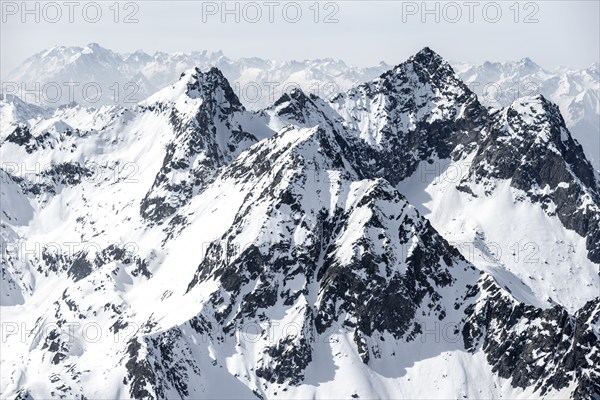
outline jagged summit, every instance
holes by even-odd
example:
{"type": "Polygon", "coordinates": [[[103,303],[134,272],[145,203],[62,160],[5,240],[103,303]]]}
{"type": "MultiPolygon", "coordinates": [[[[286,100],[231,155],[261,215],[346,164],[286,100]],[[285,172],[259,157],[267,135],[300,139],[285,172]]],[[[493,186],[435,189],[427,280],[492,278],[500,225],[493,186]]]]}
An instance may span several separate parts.
{"type": "Polygon", "coordinates": [[[444,62],[444,59],[437,53],[430,48],[426,46],[414,55],[408,59],[413,60],[418,63],[422,65],[436,64],[438,65],[444,62]]]}
{"type": "Polygon", "coordinates": [[[506,109],[518,110],[522,115],[538,116],[536,115],[546,114],[548,118],[552,117],[555,119],[555,123],[561,126],[565,126],[564,120],[561,115],[558,105],[554,103],[541,94],[537,94],[532,96],[527,96],[521,97],[512,102],[512,104],[506,109]]]}
{"type": "Polygon", "coordinates": [[[276,107],[281,105],[292,101],[303,105],[308,101],[317,99],[318,96],[311,94],[307,96],[300,88],[294,88],[288,92],[284,93],[274,102],[272,107],[276,107]]]}
{"type": "Polygon", "coordinates": [[[447,158],[457,142],[469,146],[484,126],[487,113],[486,109],[480,104],[477,97],[458,77],[447,62],[429,48],[425,48],[415,55],[372,81],[352,89],[332,99],[331,107],[336,110],[345,121],[348,128],[355,132],[358,137],[370,145],[388,153],[384,159],[377,158],[372,164],[392,183],[397,183],[413,172],[420,161],[433,157],[447,158]],[[386,159],[398,161],[395,165],[386,159]]]}
{"type": "Polygon", "coordinates": [[[476,97],[458,76],[448,62],[427,46],[410,58],[384,73],[378,78],[361,86],[373,95],[381,94],[389,98],[394,97],[388,108],[400,106],[404,103],[411,107],[418,107],[435,102],[440,103],[446,102],[450,104],[458,101],[462,103],[479,103],[476,97]],[[414,106],[410,104],[414,102],[414,106]]]}
{"type": "Polygon", "coordinates": [[[426,79],[428,77],[431,79],[441,79],[447,76],[455,76],[455,72],[447,61],[437,53],[428,47],[425,47],[405,61],[395,67],[390,71],[387,74],[395,73],[400,74],[406,73],[407,70],[415,71],[419,76],[426,79]]]}
{"type": "Polygon", "coordinates": [[[191,104],[192,105],[199,106],[207,101],[213,101],[218,97],[220,106],[225,109],[236,110],[240,111],[245,109],[227,80],[219,69],[215,67],[210,68],[207,72],[202,72],[198,66],[183,72],[176,83],[159,91],[141,103],[144,105],[149,105],[157,103],[168,104],[177,104],[182,107],[186,107],[191,104]],[[189,104],[189,99],[197,101],[189,104]]]}
{"type": "Polygon", "coordinates": [[[86,47],[91,49],[94,50],[107,50],[101,46],[97,43],[95,42],[91,42],[86,45],[86,47]]]}
{"type": "Polygon", "coordinates": [[[203,73],[200,68],[196,67],[184,72],[176,83],[160,91],[142,103],[142,107],[161,113],[165,111],[169,113],[169,123],[174,135],[173,140],[166,146],[169,150],[165,155],[162,166],[152,186],[141,203],[140,210],[143,218],[152,223],[160,223],[185,205],[195,193],[203,189],[220,167],[228,163],[246,148],[258,141],[255,135],[247,131],[244,125],[251,124],[252,116],[245,110],[226,79],[218,68],[214,67],[203,73]]]}

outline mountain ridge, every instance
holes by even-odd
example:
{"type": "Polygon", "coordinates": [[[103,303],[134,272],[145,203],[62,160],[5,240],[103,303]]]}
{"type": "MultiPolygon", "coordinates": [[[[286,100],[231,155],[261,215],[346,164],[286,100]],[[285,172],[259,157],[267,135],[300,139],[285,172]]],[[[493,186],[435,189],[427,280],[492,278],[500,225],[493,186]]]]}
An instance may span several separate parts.
{"type": "MultiPolygon", "coordinates": [[[[183,71],[196,67],[207,69],[214,66],[222,70],[242,103],[250,110],[256,111],[268,107],[286,92],[298,88],[326,99],[359,84],[370,81],[394,67],[385,63],[370,67],[356,67],[339,60],[325,59],[283,62],[254,58],[230,59],[221,52],[202,51],[170,54],[156,51],[154,55],[137,52],[119,55],[96,44],[85,47],[71,47],[59,46],[36,54],[6,76],[5,82],[25,83],[29,89],[37,82],[42,85],[73,81],[81,83],[96,82],[103,92],[100,97],[84,98],[80,90],[74,89],[75,99],[68,98],[69,90],[64,87],[60,101],[38,95],[39,100],[50,105],[73,101],[94,106],[119,104],[131,106],[172,83],[183,71]],[[78,61],[80,53],[91,46],[84,58],[94,57],[94,48],[101,59],[115,60],[118,55],[122,62],[97,62],[103,69],[92,68],[97,74],[90,73],[87,64],[80,74],[72,65],[78,61]]],[[[558,104],[570,130],[583,147],[596,170],[600,172],[600,135],[594,134],[599,131],[600,101],[597,89],[600,79],[597,64],[578,70],[563,68],[548,70],[541,67],[528,58],[517,61],[499,62],[486,62],[480,65],[457,62],[450,63],[461,78],[486,106],[497,108],[507,107],[520,97],[541,94],[558,104]]],[[[12,93],[13,87],[8,85],[5,89],[12,93]]]]}

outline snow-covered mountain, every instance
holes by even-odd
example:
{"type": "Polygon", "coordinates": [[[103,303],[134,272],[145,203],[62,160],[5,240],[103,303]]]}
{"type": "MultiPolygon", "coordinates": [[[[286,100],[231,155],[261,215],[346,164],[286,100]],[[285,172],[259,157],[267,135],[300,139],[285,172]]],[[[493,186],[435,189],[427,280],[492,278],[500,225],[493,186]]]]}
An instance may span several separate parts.
{"type": "Polygon", "coordinates": [[[530,59],[526,58],[516,62],[495,63],[487,62],[478,66],[455,62],[454,66],[458,74],[482,100],[485,104],[496,108],[500,108],[508,106],[520,97],[541,94],[559,106],[567,126],[575,139],[579,141],[595,169],[600,171],[600,71],[598,62],[583,70],[573,70],[566,68],[558,68],[552,71],[545,70],[530,59]]]}
{"type": "Polygon", "coordinates": [[[95,110],[72,104],[47,110],[8,95],[0,104],[2,173],[2,319],[5,326],[1,357],[0,391],[7,398],[370,398],[600,398],[600,200],[598,179],[581,146],[572,138],[558,107],[541,95],[522,98],[499,110],[489,110],[440,56],[427,48],[378,77],[327,100],[294,89],[263,110],[248,112],[219,68],[193,68],[182,73],[178,80],[133,107],[107,106],[95,110]]]}
{"type": "MultiPolygon", "coordinates": [[[[296,89],[325,98],[329,98],[352,87],[372,80],[392,68],[382,61],[376,66],[364,68],[348,65],[342,61],[330,59],[294,61],[276,61],[254,58],[230,59],[221,52],[164,53],[160,52],[150,55],[140,50],[129,54],[118,54],[95,43],[82,47],[57,46],[34,55],[4,77],[9,92],[14,92],[27,101],[50,105],[67,103],[71,101],[90,106],[113,105],[118,104],[131,106],[176,80],[183,72],[197,67],[204,71],[216,66],[227,79],[240,101],[248,110],[260,110],[269,106],[284,94],[296,89]],[[35,97],[37,82],[40,94],[35,97]],[[26,84],[24,92],[21,88],[22,83],[26,84]]],[[[483,104],[497,108],[507,107],[520,97],[540,94],[558,105],[574,138],[579,141],[595,169],[600,171],[600,75],[597,63],[584,70],[570,70],[562,67],[552,71],[544,69],[528,58],[518,61],[499,62],[476,65],[460,62],[451,63],[459,77],[476,93],[483,104]]]]}

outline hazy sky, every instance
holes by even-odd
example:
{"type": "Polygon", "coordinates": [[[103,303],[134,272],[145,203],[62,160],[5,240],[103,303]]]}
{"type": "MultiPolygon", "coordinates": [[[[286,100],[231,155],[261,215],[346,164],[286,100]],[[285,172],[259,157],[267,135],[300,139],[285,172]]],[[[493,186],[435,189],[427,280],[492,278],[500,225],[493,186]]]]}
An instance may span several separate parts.
{"type": "Polygon", "coordinates": [[[24,12],[21,1],[3,1],[0,45],[2,77],[30,55],[58,44],[83,46],[92,41],[118,52],[129,52],[139,49],[147,51],[186,52],[197,50],[222,50],[231,58],[254,56],[282,60],[332,57],[365,67],[383,60],[390,64],[398,64],[424,46],[429,46],[447,59],[474,62],[511,60],[529,57],[547,69],[562,65],[578,68],[586,67],[600,59],[600,1],[587,1],[544,1],[530,2],[500,1],[496,2],[482,1],[430,2],[383,1],[289,2],[234,2],[152,1],[120,2],[116,8],[113,2],[79,2],[71,9],[61,1],[53,3],[36,3],[28,3],[29,14],[24,12]],[[125,23],[127,15],[138,22],[125,23]],[[229,14],[224,13],[224,7],[234,11],[229,14]]]}

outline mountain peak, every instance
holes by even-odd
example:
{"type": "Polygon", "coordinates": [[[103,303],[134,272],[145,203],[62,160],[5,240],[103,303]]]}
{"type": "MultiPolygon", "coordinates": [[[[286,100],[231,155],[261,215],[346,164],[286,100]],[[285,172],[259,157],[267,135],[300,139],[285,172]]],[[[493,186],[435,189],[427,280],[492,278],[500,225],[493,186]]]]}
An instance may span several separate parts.
{"type": "Polygon", "coordinates": [[[445,79],[455,76],[455,72],[447,61],[429,47],[425,47],[407,60],[394,68],[395,72],[403,71],[404,73],[411,70],[427,80],[433,79],[445,79]]]}
{"type": "Polygon", "coordinates": [[[464,104],[468,98],[472,98],[468,102],[469,104],[478,102],[471,91],[456,74],[448,62],[428,47],[425,47],[409,59],[383,74],[369,85],[367,85],[370,95],[381,93],[394,97],[390,104],[403,104],[405,112],[409,108],[415,111],[420,108],[432,110],[439,101],[440,96],[446,97],[448,103],[464,104]]]}
{"type": "Polygon", "coordinates": [[[104,48],[97,43],[95,42],[93,42],[88,44],[84,47],[83,52],[111,52],[111,51],[105,48],[104,48]]]}
{"type": "MultiPolygon", "coordinates": [[[[207,75],[210,75],[220,79],[222,78],[222,79],[226,80],[222,72],[219,68],[215,67],[211,67],[209,71],[208,70],[207,75]]],[[[198,70],[199,71],[197,67],[196,70],[198,70]]]]}
{"type": "Polygon", "coordinates": [[[214,66],[204,74],[199,67],[194,67],[183,72],[174,84],[157,92],[142,103],[145,105],[160,103],[166,104],[171,103],[187,103],[189,99],[205,101],[212,99],[216,99],[228,108],[231,107],[240,110],[244,108],[238,98],[233,91],[228,81],[219,69],[214,66]]]}
{"type": "Polygon", "coordinates": [[[271,112],[279,118],[280,120],[290,124],[306,127],[322,126],[320,127],[330,126],[331,122],[323,113],[323,107],[326,107],[324,101],[314,94],[307,94],[297,87],[287,93],[283,93],[281,97],[273,103],[274,104],[265,110],[271,112]]]}
{"type": "Polygon", "coordinates": [[[542,68],[528,57],[524,57],[526,58],[523,58],[517,62],[517,66],[522,70],[528,71],[529,72],[533,72],[537,71],[541,69],[542,68]]]}
{"type": "Polygon", "coordinates": [[[302,89],[298,88],[294,88],[290,90],[289,94],[284,93],[279,101],[281,101],[281,99],[290,100],[294,100],[298,101],[302,103],[306,102],[309,98],[310,97],[306,95],[302,89]]]}
{"type": "Polygon", "coordinates": [[[440,65],[445,62],[443,58],[429,47],[425,47],[409,59],[413,61],[424,66],[428,66],[432,64],[440,65]]]}
{"type": "Polygon", "coordinates": [[[415,54],[415,56],[423,55],[424,56],[438,56],[438,54],[429,47],[428,46],[424,46],[420,51],[415,54]]]}
{"type": "Polygon", "coordinates": [[[521,59],[520,62],[524,64],[535,64],[529,57],[525,57],[521,59]]]}
{"type": "Polygon", "coordinates": [[[516,100],[511,104],[510,108],[520,111],[521,114],[534,115],[542,113],[546,113],[556,115],[558,120],[563,122],[559,124],[564,126],[564,122],[560,113],[558,106],[549,100],[541,94],[539,94],[532,96],[528,96],[522,97],[516,100]]]}
{"type": "Polygon", "coordinates": [[[221,71],[216,67],[211,67],[208,71],[204,73],[199,67],[196,67],[183,71],[179,77],[179,81],[185,80],[188,81],[191,79],[196,81],[200,79],[209,78],[225,81],[228,85],[228,82],[221,71]]]}

